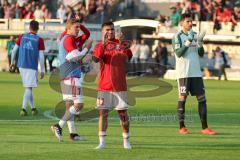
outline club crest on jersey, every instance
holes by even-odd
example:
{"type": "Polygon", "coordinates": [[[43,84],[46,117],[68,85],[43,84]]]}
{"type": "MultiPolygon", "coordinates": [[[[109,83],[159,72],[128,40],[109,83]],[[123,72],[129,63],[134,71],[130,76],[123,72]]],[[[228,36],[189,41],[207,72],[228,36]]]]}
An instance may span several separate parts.
{"type": "Polygon", "coordinates": [[[191,47],[197,47],[198,46],[197,39],[193,39],[192,44],[191,42],[191,47]]]}
{"type": "Polygon", "coordinates": [[[175,44],[175,49],[179,49],[180,48],[180,44],[175,44]]]}
{"type": "Polygon", "coordinates": [[[24,43],[23,48],[29,50],[33,50],[33,47],[31,42],[29,41],[26,43],[24,43]]]}

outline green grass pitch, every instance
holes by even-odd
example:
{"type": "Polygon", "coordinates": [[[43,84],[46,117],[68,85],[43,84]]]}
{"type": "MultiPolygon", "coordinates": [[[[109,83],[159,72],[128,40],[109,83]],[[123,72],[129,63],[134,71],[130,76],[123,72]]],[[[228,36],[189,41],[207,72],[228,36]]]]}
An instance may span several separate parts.
{"type": "MultiPolygon", "coordinates": [[[[240,160],[240,82],[228,81],[229,82],[205,80],[206,93],[208,106],[208,116],[209,126],[217,132],[217,136],[208,136],[200,134],[200,124],[197,109],[197,102],[195,97],[189,97],[186,105],[187,109],[188,119],[187,125],[191,133],[188,135],[178,135],[178,123],[176,119],[177,90],[176,81],[166,81],[173,85],[173,90],[167,94],[156,97],[146,98],[137,98],[136,106],[130,107],[129,111],[131,116],[138,119],[132,119],[131,126],[131,141],[133,149],[129,151],[122,148],[122,142],[121,131],[116,113],[112,112],[106,141],[107,145],[105,150],[94,150],[98,143],[97,130],[97,120],[80,122],[76,122],[78,133],[86,137],[88,141],[80,142],[71,142],[69,138],[67,126],[65,126],[63,134],[64,141],[60,144],[50,131],[50,126],[58,121],[44,116],[48,111],[53,110],[55,106],[62,98],[61,94],[54,91],[49,87],[48,80],[48,76],[41,80],[38,88],[34,90],[35,101],[36,105],[40,110],[40,114],[34,118],[31,114],[27,117],[19,117],[19,111],[21,107],[23,92],[20,76],[16,74],[0,73],[0,160],[25,160],[29,159],[40,160],[66,160],[70,159],[89,160],[166,160],[212,160],[216,159],[221,160],[240,160]]],[[[85,97],[85,108],[82,112],[92,109],[96,99],[85,97]]],[[[152,86],[135,87],[136,90],[148,90],[154,87],[152,86]]],[[[95,88],[96,84],[87,84],[87,86],[95,88]]]]}

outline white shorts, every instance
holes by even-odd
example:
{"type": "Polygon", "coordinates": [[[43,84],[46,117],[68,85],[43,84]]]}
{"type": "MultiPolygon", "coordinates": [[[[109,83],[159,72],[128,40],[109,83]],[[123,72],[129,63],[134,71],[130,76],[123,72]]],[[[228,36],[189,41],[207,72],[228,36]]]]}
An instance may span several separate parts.
{"type": "Polygon", "coordinates": [[[38,71],[36,70],[25,68],[19,68],[20,73],[22,80],[23,86],[26,87],[37,87],[38,85],[38,71]]]}
{"type": "Polygon", "coordinates": [[[127,105],[128,97],[127,91],[118,92],[104,91],[98,91],[96,106],[96,109],[104,109],[113,110],[111,109],[115,108],[115,110],[124,110],[128,109],[128,103],[127,105]]]}
{"type": "Polygon", "coordinates": [[[60,82],[62,94],[63,96],[63,100],[65,101],[70,100],[74,102],[75,103],[83,103],[84,101],[83,96],[83,92],[81,86],[82,86],[82,82],[81,78],[68,78],[70,79],[63,80],[60,82]]]}

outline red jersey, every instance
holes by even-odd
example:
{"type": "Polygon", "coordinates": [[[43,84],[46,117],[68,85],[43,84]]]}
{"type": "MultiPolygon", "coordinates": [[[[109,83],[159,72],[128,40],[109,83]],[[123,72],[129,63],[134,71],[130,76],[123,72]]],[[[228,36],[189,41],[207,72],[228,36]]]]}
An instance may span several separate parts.
{"type": "Polygon", "coordinates": [[[70,35],[64,40],[63,44],[65,49],[67,53],[69,53],[74,50],[78,49],[77,44],[76,46],[77,42],[76,44],[76,38],[74,36],[70,35]]]}
{"type": "Polygon", "coordinates": [[[115,91],[113,92],[127,91],[126,74],[126,61],[132,57],[132,53],[130,49],[125,49],[121,50],[117,49],[119,43],[118,39],[113,41],[115,43],[115,47],[110,50],[106,50],[102,42],[100,42],[96,44],[93,52],[93,56],[99,59],[100,59],[100,74],[98,84],[98,90],[103,91],[115,91]]]}
{"type": "MultiPolygon", "coordinates": [[[[40,37],[38,42],[39,44],[38,48],[39,46],[39,50],[45,50],[44,40],[40,37]]],[[[23,36],[23,34],[19,36],[16,42],[16,43],[19,47],[23,36]]],[[[36,34],[37,33],[29,32],[32,34],[36,34]]]]}
{"type": "MultiPolygon", "coordinates": [[[[89,38],[90,34],[89,30],[84,26],[85,25],[80,24],[80,29],[82,30],[83,34],[80,36],[74,39],[76,39],[76,44],[79,50],[81,51],[82,49],[82,47],[86,40],[89,38]]],[[[66,31],[65,31],[60,35],[59,40],[63,39],[61,38],[65,36],[63,35],[66,35],[66,31]]]]}

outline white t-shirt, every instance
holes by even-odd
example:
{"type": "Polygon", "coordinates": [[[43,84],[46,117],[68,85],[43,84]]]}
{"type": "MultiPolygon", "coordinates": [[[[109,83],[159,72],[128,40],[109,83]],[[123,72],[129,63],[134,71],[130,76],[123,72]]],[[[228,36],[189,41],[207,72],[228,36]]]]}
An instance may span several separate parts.
{"type": "Polygon", "coordinates": [[[142,45],[141,43],[140,48],[140,57],[138,58],[142,59],[146,59],[144,60],[148,59],[148,58],[150,55],[150,51],[149,46],[145,44],[146,45],[142,45]]]}
{"type": "Polygon", "coordinates": [[[132,52],[134,58],[139,58],[140,52],[140,45],[138,44],[133,44],[130,48],[130,49],[132,52]]]}

